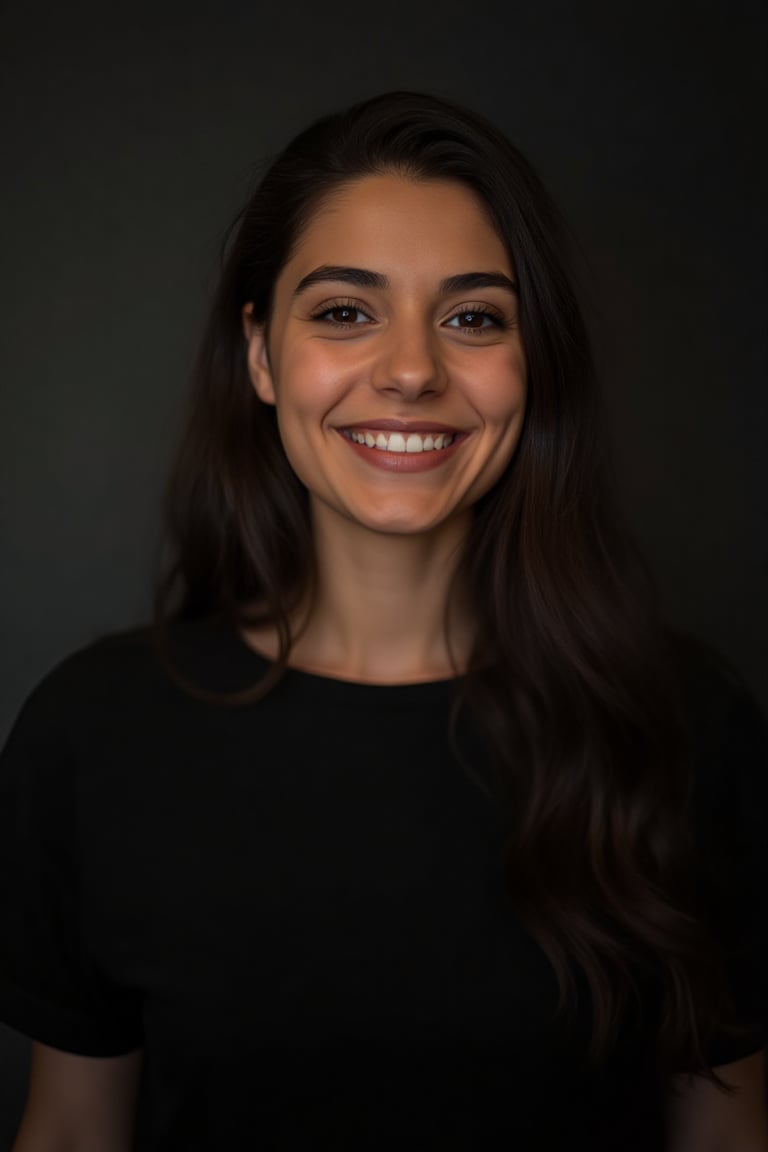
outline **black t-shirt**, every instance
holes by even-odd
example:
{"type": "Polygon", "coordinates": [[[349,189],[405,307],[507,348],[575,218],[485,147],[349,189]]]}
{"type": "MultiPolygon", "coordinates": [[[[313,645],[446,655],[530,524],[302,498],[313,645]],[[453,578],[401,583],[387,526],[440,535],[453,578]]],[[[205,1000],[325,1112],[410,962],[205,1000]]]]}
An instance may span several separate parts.
{"type": "MultiPolygon", "coordinates": [[[[556,1018],[557,986],[550,964],[507,907],[499,860],[504,824],[490,796],[453,755],[448,732],[454,681],[378,687],[292,671],[262,701],[245,707],[207,705],[176,687],[163,672],[146,636],[99,641],[64,661],[35,689],[22,710],[0,760],[0,1018],[36,1040],[71,1052],[104,1057],[144,1048],[137,1145],[142,1152],[215,1149],[511,1148],[662,1149],[662,1107],[649,1034],[628,1026],[609,1062],[596,1071],[587,1060],[588,1011],[567,1031],[556,1018]]],[[[716,1043],[709,1056],[716,1065],[751,1054],[766,1044],[768,774],[764,725],[749,696],[710,660],[689,660],[689,699],[696,735],[695,835],[712,864],[712,899],[732,961],[732,988],[750,1036],[716,1043]]],[[[257,681],[268,667],[231,629],[211,621],[174,626],[175,659],[188,675],[207,688],[231,691],[257,681]]]]}

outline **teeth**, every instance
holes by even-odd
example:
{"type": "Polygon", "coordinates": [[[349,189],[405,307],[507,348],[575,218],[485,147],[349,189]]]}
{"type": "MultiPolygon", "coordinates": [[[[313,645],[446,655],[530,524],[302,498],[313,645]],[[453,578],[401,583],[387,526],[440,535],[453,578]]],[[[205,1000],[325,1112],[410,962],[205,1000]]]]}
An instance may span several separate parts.
{"type": "Polygon", "coordinates": [[[424,436],[414,433],[410,433],[406,436],[396,432],[388,434],[381,432],[375,433],[355,429],[344,432],[346,436],[357,443],[384,451],[410,454],[446,448],[452,444],[454,439],[453,434],[440,433],[436,435],[428,434],[424,436]]]}

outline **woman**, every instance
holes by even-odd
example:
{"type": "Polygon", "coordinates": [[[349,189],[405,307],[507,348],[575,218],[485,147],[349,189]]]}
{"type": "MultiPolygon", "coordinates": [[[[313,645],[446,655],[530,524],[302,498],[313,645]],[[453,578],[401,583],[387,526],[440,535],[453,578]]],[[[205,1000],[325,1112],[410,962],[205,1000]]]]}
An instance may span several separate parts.
{"type": "Polygon", "coordinates": [[[2,1016],[34,1039],[31,1090],[15,1152],[68,1146],[120,1149],[139,1148],[568,1147],[744,1150],[763,1147],[768,1133],[762,1083],[766,1017],[763,979],[766,781],[761,720],[748,696],[712,657],[665,633],[609,501],[587,337],[563,264],[561,231],[548,196],[522,156],[485,120],[430,97],[401,93],[381,96],[309,127],[276,160],[238,219],[202,348],[191,414],[170,487],[171,566],[160,588],[154,633],[112,638],[70,657],[30,697],[9,740],[2,769],[4,942],[2,1016]]]}

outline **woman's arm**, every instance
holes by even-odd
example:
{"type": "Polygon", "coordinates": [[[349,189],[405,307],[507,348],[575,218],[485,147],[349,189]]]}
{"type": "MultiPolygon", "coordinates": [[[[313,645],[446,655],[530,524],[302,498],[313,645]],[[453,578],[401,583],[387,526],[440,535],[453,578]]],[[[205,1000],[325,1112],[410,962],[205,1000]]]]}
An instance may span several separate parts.
{"type": "Polygon", "coordinates": [[[119,1057],[98,1058],[78,1056],[33,1041],[28,1099],[12,1152],[132,1152],[143,1048],[119,1057]]]}
{"type": "Polygon", "coordinates": [[[670,1096],[670,1125],[669,1152],[768,1152],[768,1107],[766,1101],[766,1049],[753,1055],[714,1069],[724,1082],[739,1089],[731,1096],[727,1096],[711,1083],[698,1077],[678,1076],[674,1082],[682,1094],[678,1097],[670,1096]]]}

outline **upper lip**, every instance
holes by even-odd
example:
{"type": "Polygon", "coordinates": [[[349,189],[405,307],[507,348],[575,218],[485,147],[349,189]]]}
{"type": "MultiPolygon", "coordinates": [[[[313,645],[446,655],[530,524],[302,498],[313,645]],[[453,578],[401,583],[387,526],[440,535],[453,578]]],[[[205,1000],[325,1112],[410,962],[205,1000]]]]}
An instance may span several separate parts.
{"type": "Polygon", "coordinates": [[[410,432],[415,433],[448,433],[455,434],[458,430],[454,427],[439,423],[428,421],[406,421],[395,419],[381,419],[368,421],[358,421],[340,426],[346,429],[368,429],[372,431],[410,432]]]}

